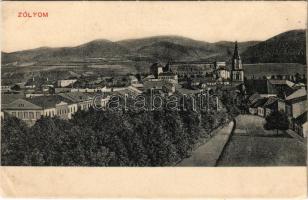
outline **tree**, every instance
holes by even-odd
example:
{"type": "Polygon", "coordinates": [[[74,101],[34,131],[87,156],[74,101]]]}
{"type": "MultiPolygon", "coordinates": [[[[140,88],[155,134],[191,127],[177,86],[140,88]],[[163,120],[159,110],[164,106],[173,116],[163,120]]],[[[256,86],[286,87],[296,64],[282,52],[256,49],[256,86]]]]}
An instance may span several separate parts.
{"type": "Polygon", "coordinates": [[[20,91],[21,89],[22,88],[18,85],[14,85],[11,89],[13,90],[20,91]]]}
{"type": "Polygon", "coordinates": [[[4,165],[28,165],[27,152],[28,154],[28,143],[27,136],[29,132],[29,130],[26,124],[21,120],[15,117],[13,117],[6,115],[3,120],[1,126],[1,164],[4,165]]]}
{"type": "Polygon", "coordinates": [[[281,130],[287,130],[289,127],[289,121],[286,114],[282,112],[278,111],[275,111],[266,117],[266,125],[265,123],[264,128],[268,130],[272,130],[276,129],[278,136],[278,131],[281,130]]]}

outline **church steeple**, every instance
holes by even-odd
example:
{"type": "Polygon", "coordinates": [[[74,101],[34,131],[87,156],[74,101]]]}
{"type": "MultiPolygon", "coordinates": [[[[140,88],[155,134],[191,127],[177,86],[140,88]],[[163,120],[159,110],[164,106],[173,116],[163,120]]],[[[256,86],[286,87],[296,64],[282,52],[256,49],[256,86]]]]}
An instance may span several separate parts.
{"type": "Polygon", "coordinates": [[[242,69],[242,64],[241,59],[239,53],[238,45],[237,40],[235,43],[234,52],[232,60],[232,69],[234,70],[238,70],[242,69]]]}
{"type": "Polygon", "coordinates": [[[238,44],[236,40],[234,48],[234,53],[232,59],[232,64],[231,79],[234,81],[240,81],[240,82],[244,81],[244,73],[242,67],[242,62],[239,53],[238,44]]]}
{"type": "Polygon", "coordinates": [[[240,57],[238,49],[238,44],[236,40],[235,44],[234,51],[233,59],[240,59],[240,57]]]}

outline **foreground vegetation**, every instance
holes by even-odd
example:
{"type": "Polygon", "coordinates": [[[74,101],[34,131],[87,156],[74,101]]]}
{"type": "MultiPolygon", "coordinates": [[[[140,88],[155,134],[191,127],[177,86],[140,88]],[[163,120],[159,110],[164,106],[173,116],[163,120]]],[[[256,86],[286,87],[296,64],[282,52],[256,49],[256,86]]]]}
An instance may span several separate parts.
{"type": "Polygon", "coordinates": [[[173,111],[168,109],[163,109],[155,111],[138,111],[132,110],[126,111],[122,110],[116,111],[97,111],[91,108],[89,111],[78,111],[69,121],[58,118],[43,117],[36,122],[34,126],[29,127],[22,121],[14,117],[6,116],[1,125],[1,154],[2,152],[1,165],[59,166],[168,166],[173,165],[189,155],[196,145],[206,138],[211,137],[212,130],[225,123],[238,113],[236,109],[232,98],[231,91],[219,92],[220,97],[225,105],[223,109],[218,110],[211,107],[210,109],[194,111],[190,105],[184,110],[173,111]]]}

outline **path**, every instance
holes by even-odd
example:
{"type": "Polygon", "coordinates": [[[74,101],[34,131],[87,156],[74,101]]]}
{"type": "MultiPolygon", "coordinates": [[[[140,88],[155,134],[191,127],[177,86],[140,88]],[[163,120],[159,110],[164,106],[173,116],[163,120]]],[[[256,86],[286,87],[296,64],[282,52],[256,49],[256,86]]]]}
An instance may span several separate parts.
{"type": "Polygon", "coordinates": [[[193,151],[191,156],[190,157],[185,159],[178,164],[178,166],[215,166],[218,159],[224,148],[224,147],[228,140],[231,134],[234,122],[230,122],[229,124],[215,130],[214,131],[213,137],[207,142],[199,147],[194,151],[193,151]]]}

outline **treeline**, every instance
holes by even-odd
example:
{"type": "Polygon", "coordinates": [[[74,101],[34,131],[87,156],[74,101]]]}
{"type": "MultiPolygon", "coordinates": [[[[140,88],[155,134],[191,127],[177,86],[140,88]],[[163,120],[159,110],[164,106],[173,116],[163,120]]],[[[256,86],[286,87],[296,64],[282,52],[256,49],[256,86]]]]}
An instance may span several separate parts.
{"type": "Polygon", "coordinates": [[[172,110],[164,108],[160,110],[152,111],[137,110],[131,109],[127,111],[123,110],[113,111],[98,111],[91,108],[89,111],[78,111],[71,120],[63,120],[59,118],[42,117],[32,127],[28,127],[24,122],[14,117],[6,115],[1,124],[1,164],[8,166],[171,166],[189,155],[190,153],[197,145],[210,138],[212,130],[226,123],[245,109],[245,101],[240,91],[234,89],[226,90],[219,88],[213,91],[219,98],[223,104],[217,110],[214,104],[216,101],[215,97],[209,103],[208,109],[202,110],[194,110],[192,106],[192,102],[188,100],[186,109],[172,110]]]}
{"type": "Polygon", "coordinates": [[[5,117],[1,126],[1,152],[2,154],[1,165],[50,166],[169,166],[174,164],[189,155],[189,153],[200,140],[208,137],[211,130],[228,121],[228,114],[224,111],[220,111],[212,110],[200,112],[196,112],[190,109],[183,111],[173,111],[164,109],[159,111],[128,111],[130,112],[120,111],[115,112],[107,111],[97,111],[91,109],[88,111],[80,111],[75,114],[72,120],[68,121],[57,118],[43,117],[36,122],[34,126],[28,127],[25,123],[18,119],[13,117],[5,117]]]}
{"type": "Polygon", "coordinates": [[[293,31],[289,31],[278,35],[263,42],[261,42],[254,46],[248,47],[246,51],[242,55],[243,61],[246,63],[297,63],[306,64],[306,30],[294,30],[293,31]]]}

